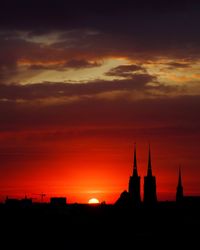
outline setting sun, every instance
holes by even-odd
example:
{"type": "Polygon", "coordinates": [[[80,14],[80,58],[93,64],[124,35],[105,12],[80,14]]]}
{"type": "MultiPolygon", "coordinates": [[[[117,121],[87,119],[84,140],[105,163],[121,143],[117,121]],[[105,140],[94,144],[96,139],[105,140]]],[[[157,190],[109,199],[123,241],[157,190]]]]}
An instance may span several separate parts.
{"type": "Polygon", "coordinates": [[[98,204],[99,202],[99,200],[95,198],[91,198],[88,202],[88,204],[98,204]]]}

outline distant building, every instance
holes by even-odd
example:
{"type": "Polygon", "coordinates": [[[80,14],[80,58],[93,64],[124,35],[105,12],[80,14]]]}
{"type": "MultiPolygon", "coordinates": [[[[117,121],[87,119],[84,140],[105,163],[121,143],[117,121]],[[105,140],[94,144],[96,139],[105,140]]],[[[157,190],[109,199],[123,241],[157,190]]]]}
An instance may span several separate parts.
{"type": "Polygon", "coordinates": [[[130,175],[128,191],[130,196],[130,200],[133,205],[139,205],[141,203],[140,188],[140,176],[138,176],[137,165],[136,150],[136,146],[135,144],[134,153],[134,158],[133,169],[133,173],[131,177],[130,175]]]}
{"type": "Polygon", "coordinates": [[[177,184],[176,197],[176,202],[179,203],[183,202],[184,197],[183,192],[182,180],[181,175],[181,170],[179,167],[178,185],[177,184]]]}
{"type": "Polygon", "coordinates": [[[30,198],[25,197],[25,198],[20,200],[20,204],[23,206],[28,207],[26,206],[31,206],[32,204],[32,199],[30,198]]]}
{"type": "Polygon", "coordinates": [[[200,196],[183,196],[183,203],[184,205],[193,206],[200,208],[200,196]]]}
{"type": "Polygon", "coordinates": [[[5,201],[5,204],[11,207],[15,207],[17,206],[24,207],[28,207],[32,205],[32,199],[30,198],[24,197],[26,198],[21,199],[9,198],[7,197],[5,201]]]}
{"type": "Polygon", "coordinates": [[[63,206],[67,204],[67,200],[66,197],[51,197],[50,200],[50,204],[56,206],[63,206]]]}
{"type": "Polygon", "coordinates": [[[20,202],[20,200],[18,199],[13,198],[9,198],[7,197],[5,201],[5,204],[12,207],[15,206],[19,206],[20,202]]]}
{"type": "Polygon", "coordinates": [[[150,146],[149,147],[148,165],[147,174],[148,175],[144,177],[144,203],[147,205],[152,205],[156,203],[157,202],[156,185],[156,177],[152,175],[151,157],[150,146]]]}

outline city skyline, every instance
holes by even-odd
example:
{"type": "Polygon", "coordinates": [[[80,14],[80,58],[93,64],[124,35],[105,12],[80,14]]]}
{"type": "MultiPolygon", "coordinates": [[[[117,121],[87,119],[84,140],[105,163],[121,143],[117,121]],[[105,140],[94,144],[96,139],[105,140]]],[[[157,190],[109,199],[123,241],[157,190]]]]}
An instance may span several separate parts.
{"type": "MultiPolygon", "coordinates": [[[[137,148],[136,143],[134,143],[132,171],[129,180],[127,187],[127,191],[123,191],[122,193],[127,192],[130,196],[130,204],[136,207],[143,203],[147,205],[154,205],[160,201],[171,201],[182,202],[185,195],[189,193],[184,191],[181,170],[181,165],[177,168],[178,173],[177,184],[176,189],[174,188],[173,198],[169,199],[161,199],[161,200],[157,198],[157,193],[156,176],[153,175],[151,156],[151,148],[149,143],[148,150],[148,159],[146,169],[146,173],[144,176],[140,176],[138,172],[138,163],[136,150],[137,148]],[[143,182],[140,181],[143,179],[143,182]],[[143,185],[143,188],[140,186],[143,185]]],[[[21,199],[23,200],[30,199],[34,202],[48,202],[57,197],[63,200],[63,198],[69,200],[65,192],[64,197],[61,198],[60,194],[55,193],[53,197],[45,192],[28,194],[25,191],[25,195],[22,194],[17,197],[13,195],[6,195],[5,199],[0,201],[6,202],[6,201],[12,199],[21,199]],[[35,198],[38,196],[40,198],[35,198]]],[[[107,200],[100,200],[93,196],[96,192],[92,193],[91,197],[88,201],[82,202],[83,204],[92,203],[107,203],[107,200]]],[[[68,202],[72,204],[75,203],[80,203],[76,199],[68,202]]],[[[107,204],[114,204],[118,201],[116,199],[115,201],[107,204]]],[[[194,197],[194,196],[186,195],[186,197],[194,197]]],[[[121,194],[119,192],[118,196],[121,194]]],[[[98,192],[97,195],[98,198],[98,192]]],[[[70,193],[69,196],[70,198],[70,193]]]]}

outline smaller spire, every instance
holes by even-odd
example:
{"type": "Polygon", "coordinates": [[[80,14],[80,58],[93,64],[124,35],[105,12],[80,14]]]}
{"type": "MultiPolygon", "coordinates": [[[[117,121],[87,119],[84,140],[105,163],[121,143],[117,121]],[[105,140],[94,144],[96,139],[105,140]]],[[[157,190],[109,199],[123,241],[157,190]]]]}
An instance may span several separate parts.
{"type": "Polygon", "coordinates": [[[134,143],[134,159],[133,172],[133,176],[138,176],[137,167],[137,163],[136,150],[136,143],[134,143]]]}
{"type": "Polygon", "coordinates": [[[151,157],[150,144],[149,145],[149,152],[148,161],[148,165],[147,176],[152,176],[152,170],[151,161],[151,157]]]}
{"type": "Polygon", "coordinates": [[[182,180],[181,175],[181,167],[179,167],[179,171],[178,182],[176,194],[176,201],[178,202],[182,202],[184,197],[183,192],[182,180]]]}
{"type": "Polygon", "coordinates": [[[179,175],[178,182],[178,186],[182,186],[182,182],[181,173],[181,166],[179,166],[179,175]]]}

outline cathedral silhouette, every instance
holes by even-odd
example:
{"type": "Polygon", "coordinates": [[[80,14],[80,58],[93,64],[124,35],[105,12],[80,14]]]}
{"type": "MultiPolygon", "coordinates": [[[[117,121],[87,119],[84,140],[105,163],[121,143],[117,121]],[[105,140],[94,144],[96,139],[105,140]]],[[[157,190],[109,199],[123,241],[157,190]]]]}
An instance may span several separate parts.
{"type": "MultiPolygon", "coordinates": [[[[151,156],[150,146],[149,145],[148,165],[147,171],[147,175],[144,178],[144,198],[143,200],[145,204],[149,205],[154,204],[157,202],[156,185],[156,177],[152,175],[152,171],[151,156]]],[[[130,175],[129,186],[128,191],[130,198],[132,204],[137,206],[138,205],[141,203],[140,184],[140,177],[138,174],[137,165],[136,146],[135,144],[134,152],[134,156],[133,173],[131,177],[130,175]]]]}
{"type": "MultiPolygon", "coordinates": [[[[149,146],[148,159],[147,170],[147,174],[144,178],[143,201],[141,198],[141,188],[140,181],[141,183],[141,178],[138,173],[137,164],[136,144],[134,147],[134,149],[133,172],[129,179],[128,191],[126,191],[122,192],[119,198],[116,202],[116,205],[125,206],[132,206],[137,207],[141,205],[142,203],[146,206],[153,206],[158,203],[157,197],[156,184],[156,177],[152,174],[152,170],[151,155],[150,144],[149,146]]],[[[179,166],[178,178],[178,182],[176,190],[176,202],[178,205],[195,204],[200,204],[200,197],[198,196],[185,196],[183,190],[182,178],[181,173],[181,169],[179,166]]]]}
{"type": "MultiPolygon", "coordinates": [[[[128,192],[126,191],[123,192],[120,197],[117,201],[116,204],[123,205],[129,205],[138,206],[142,203],[141,194],[140,182],[141,178],[138,174],[137,164],[136,145],[135,143],[134,149],[134,153],[133,170],[132,175],[130,176],[128,188],[128,192]]],[[[150,144],[149,146],[148,159],[147,174],[144,178],[144,193],[143,202],[144,204],[149,206],[154,205],[157,203],[156,182],[156,178],[152,173],[151,155],[150,144]]]]}

